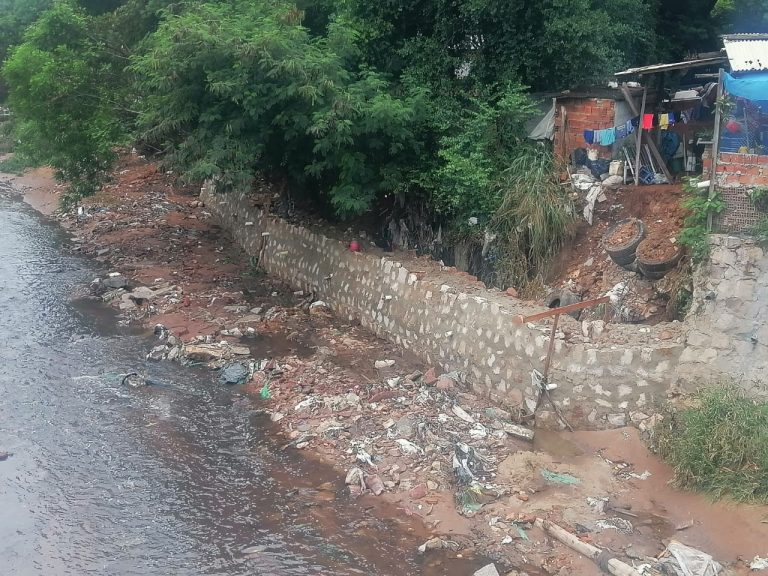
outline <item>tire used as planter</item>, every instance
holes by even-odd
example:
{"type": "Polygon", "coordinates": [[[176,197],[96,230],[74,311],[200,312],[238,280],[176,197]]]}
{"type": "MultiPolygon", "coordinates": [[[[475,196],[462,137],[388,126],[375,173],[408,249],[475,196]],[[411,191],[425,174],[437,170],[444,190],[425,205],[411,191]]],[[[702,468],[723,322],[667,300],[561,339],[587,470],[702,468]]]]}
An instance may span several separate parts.
{"type": "Polygon", "coordinates": [[[645,277],[650,280],[658,280],[662,278],[670,271],[676,267],[683,254],[682,248],[678,245],[670,243],[666,238],[661,240],[652,237],[643,240],[637,248],[636,254],[638,271],[645,277]],[[658,255],[661,251],[662,255],[658,255]]]}
{"type": "Polygon", "coordinates": [[[603,247],[615,263],[620,266],[625,267],[632,264],[635,260],[637,247],[644,240],[646,233],[646,229],[644,224],[641,220],[634,218],[630,218],[618,222],[607,231],[603,237],[603,247]],[[621,233],[623,233],[618,244],[614,238],[621,233]],[[630,236],[626,234],[628,226],[633,230],[630,236]]]}

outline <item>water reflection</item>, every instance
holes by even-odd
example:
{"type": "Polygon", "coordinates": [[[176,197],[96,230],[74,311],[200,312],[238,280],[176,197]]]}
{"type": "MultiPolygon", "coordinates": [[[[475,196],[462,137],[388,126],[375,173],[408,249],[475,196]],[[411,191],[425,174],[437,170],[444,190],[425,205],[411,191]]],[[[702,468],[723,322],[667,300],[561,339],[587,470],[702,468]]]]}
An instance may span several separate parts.
{"type": "Polygon", "coordinates": [[[17,575],[161,575],[458,574],[472,573],[471,564],[454,560],[447,565],[421,566],[413,552],[424,536],[408,519],[379,520],[367,507],[381,502],[349,502],[340,485],[325,491],[314,490],[320,483],[339,480],[327,467],[281,453],[270,424],[252,403],[235,389],[219,386],[208,372],[144,362],[148,336],[119,329],[108,311],[96,314],[88,302],[68,303],[69,294],[95,274],[84,261],[62,251],[67,241],[56,230],[16,202],[0,197],[0,448],[15,455],[0,464],[0,573],[17,575]],[[164,385],[133,389],[121,386],[121,372],[145,371],[164,385]]]}

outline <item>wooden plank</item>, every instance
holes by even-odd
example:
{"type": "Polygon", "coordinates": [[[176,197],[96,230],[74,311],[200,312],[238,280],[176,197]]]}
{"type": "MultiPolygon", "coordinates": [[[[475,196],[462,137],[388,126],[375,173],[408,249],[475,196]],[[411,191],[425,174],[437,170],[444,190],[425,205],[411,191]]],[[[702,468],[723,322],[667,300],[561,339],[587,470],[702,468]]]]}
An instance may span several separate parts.
{"type": "Polygon", "coordinates": [[[542,319],[556,316],[576,311],[593,306],[609,302],[609,296],[601,297],[572,304],[547,310],[547,311],[527,316],[518,315],[513,318],[513,322],[518,325],[542,319]]]}
{"type": "Polygon", "coordinates": [[[610,557],[604,562],[600,562],[603,550],[581,540],[575,535],[567,531],[561,527],[545,519],[536,518],[534,524],[545,532],[573,550],[583,555],[602,566],[604,564],[607,571],[614,576],[640,576],[640,572],[631,566],[621,561],[616,558],[610,557]]]}
{"type": "MultiPolygon", "coordinates": [[[[719,153],[720,126],[722,121],[720,107],[716,104],[715,111],[715,119],[712,148],[712,154],[709,191],[708,197],[711,199],[715,196],[715,185],[716,171],[719,153]]],[[[719,102],[723,95],[724,71],[721,67],[718,73],[717,102],[719,102]]],[[[708,231],[712,232],[712,215],[710,211],[707,220],[707,225],[708,231]]]]}
{"type": "Polygon", "coordinates": [[[649,139],[648,147],[659,165],[663,174],[664,174],[667,179],[667,182],[671,184],[673,180],[672,176],[663,159],[655,143],[652,139],[649,139]]]}
{"type": "Polygon", "coordinates": [[[637,117],[640,113],[634,100],[634,98],[630,91],[628,86],[626,83],[622,83],[620,88],[625,100],[628,104],[633,115],[637,117]]]}
{"type": "MultiPolygon", "coordinates": [[[[642,148],[643,122],[643,117],[645,113],[646,100],[647,96],[647,88],[644,88],[641,107],[640,106],[639,118],[639,122],[637,130],[636,152],[635,163],[635,186],[639,185],[640,168],[641,168],[640,160],[642,148]]],[[[636,109],[633,105],[633,110],[636,109]]]]}
{"type": "MultiPolygon", "coordinates": [[[[639,184],[640,153],[642,146],[642,119],[645,112],[647,89],[644,89],[641,108],[639,110],[629,90],[628,86],[625,83],[621,85],[621,90],[633,114],[640,117],[640,124],[638,130],[636,160],[635,177],[635,185],[639,184]]],[[[658,163],[667,180],[671,183],[672,177],[653,139],[647,138],[647,144],[651,153],[658,163]]]]}

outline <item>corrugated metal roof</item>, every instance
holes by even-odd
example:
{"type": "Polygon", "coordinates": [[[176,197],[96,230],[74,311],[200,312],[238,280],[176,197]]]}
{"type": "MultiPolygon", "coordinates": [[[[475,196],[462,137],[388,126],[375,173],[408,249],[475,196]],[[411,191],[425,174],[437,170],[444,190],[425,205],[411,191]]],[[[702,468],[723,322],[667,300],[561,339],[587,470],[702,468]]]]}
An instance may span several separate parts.
{"type": "Polygon", "coordinates": [[[725,49],[729,59],[732,72],[738,72],[759,71],[768,70],[768,34],[735,34],[723,36],[723,41],[725,49]]]}
{"type": "Polygon", "coordinates": [[[658,64],[628,69],[614,74],[617,77],[633,75],[643,75],[676,70],[684,70],[715,65],[726,61],[728,58],[724,57],[712,57],[665,64],[658,64]]]}

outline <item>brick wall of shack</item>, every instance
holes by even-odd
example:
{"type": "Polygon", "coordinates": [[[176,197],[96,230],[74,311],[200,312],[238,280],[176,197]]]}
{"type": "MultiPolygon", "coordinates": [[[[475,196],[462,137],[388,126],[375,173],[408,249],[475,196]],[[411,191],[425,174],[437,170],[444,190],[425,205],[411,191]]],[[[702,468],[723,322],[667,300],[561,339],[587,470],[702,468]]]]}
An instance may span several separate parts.
{"type": "Polygon", "coordinates": [[[612,154],[612,146],[604,146],[588,145],[584,139],[584,130],[606,129],[615,126],[615,103],[614,99],[588,98],[563,98],[556,101],[555,122],[554,149],[559,158],[566,160],[570,158],[573,151],[579,148],[592,148],[597,150],[600,158],[611,160],[612,154]]]}
{"type": "MultiPolygon", "coordinates": [[[[351,253],[343,243],[260,212],[244,194],[215,195],[205,188],[201,197],[248,254],[259,256],[260,265],[270,274],[279,277],[297,289],[311,291],[331,305],[337,315],[358,321],[378,335],[411,351],[426,362],[447,371],[460,371],[474,388],[509,408],[534,401],[535,394],[529,379],[532,368],[542,368],[549,341],[549,320],[518,326],[513,323],[514,316],[543,310],[497,291],[481,289],[462,280],[462,275],[446,273],[435,262],[436,273],[423,273],[423,260],[416,266],[379,253],[351,253]]],[[[582,325],[564,316],[557,336],[551,374],[558,387],[552,396],[577,427],[613,427],[640,417],[662,401],[675,378],[674,369],[683,350],[681,325],[675,324],[654,326],[608,325],[602,333],[593,326],[585,335],[582,325]]],[[[554,415],[546,407],[540,414],[540,421],[555,423],[554,415]]]]}

